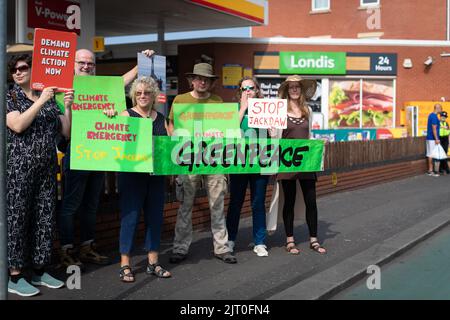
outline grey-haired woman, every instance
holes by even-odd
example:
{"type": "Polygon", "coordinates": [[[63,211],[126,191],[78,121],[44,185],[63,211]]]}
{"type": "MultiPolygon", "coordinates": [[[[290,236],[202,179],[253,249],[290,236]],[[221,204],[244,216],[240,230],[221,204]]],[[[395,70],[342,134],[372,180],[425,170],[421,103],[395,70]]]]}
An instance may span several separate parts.
{"type": "MultiPolygon", "coordinates": [[[[163,218],[165,195],[165,177],[143,173],[120,172],[119,177],[119,186],[121,217],[120,240],[120,252],[121,256],[120,279],[124,282],[135,282],[135,277],[130,262],[130,254],[132,250],[135,234],[141,211],[144,211],[145,233],[144,247],[147,252],[148,262],[146,272],[161,278],[169,278],[172,274],[163,268],[158,261],[158,256],[163,218]]],[[[151,77],[140,77],[133,82],[129,93],[134,106],[119,115],[146,119],[153,122],[153,136],[163,136],[167,135],[164,116],[153,108],[159,92],[157,82],[151,77]]]]}

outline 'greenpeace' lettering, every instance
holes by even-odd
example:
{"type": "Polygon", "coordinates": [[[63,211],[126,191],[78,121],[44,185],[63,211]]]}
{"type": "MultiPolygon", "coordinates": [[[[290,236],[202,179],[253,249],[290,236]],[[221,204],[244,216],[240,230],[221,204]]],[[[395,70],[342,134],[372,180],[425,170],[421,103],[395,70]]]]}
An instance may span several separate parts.
{"type": "Polygon", "coordinates": [[[303,159],[303,153],[309,152],[309,146],[291,147],[284,148],[277,143],[231,143],[225,144],[220,142],[209,144],[205,141],[196,141],[188,140],[180,145],[174,151],[176,155],[175,160],[176,164],[182,166],[187,166],[190,173],[195,168],[212,166],[213,168],[220,167],[227,168],[231,166],[240,166],[243,168],[252,168],[256,166],[264,168],[283,165],[287,167],[300,167],[303,159]]]}

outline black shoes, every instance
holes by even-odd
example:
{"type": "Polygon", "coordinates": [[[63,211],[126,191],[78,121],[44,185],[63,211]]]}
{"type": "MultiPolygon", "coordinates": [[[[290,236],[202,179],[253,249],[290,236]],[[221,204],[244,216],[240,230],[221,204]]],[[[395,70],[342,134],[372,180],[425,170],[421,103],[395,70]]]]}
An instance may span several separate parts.
{"type": "Polygon", "coordinates": [[[237,261],[236,257],[229,252],[224,252],[226,253],[219,254],[215,254],[215,257],[221,260],[226,263],[233,264],[237,263],[237,261]]]}

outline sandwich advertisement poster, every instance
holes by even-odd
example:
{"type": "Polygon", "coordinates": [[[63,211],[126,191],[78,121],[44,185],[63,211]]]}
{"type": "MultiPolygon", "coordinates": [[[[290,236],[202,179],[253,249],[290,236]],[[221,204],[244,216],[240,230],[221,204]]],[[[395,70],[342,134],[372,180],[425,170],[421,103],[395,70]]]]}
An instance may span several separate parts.
{"type": "Polygon", "coordinates": [[[356,80],[352,81],[347,80],[343,81],[330,81],[329,106],[329,113],[328,126],[330,129],[339,128],[385,128],[393,126],[394,96],[393,82],[380,80],[356,80]]]}

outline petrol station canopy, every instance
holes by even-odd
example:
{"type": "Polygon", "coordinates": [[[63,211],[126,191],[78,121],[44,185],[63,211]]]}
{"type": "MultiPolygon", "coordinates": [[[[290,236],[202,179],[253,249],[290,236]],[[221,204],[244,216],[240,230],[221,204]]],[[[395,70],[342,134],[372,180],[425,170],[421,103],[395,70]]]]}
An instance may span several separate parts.
{"type": "Polygon", "coordinates": [[[253,26],[268,23],[268,0],[262,0],[143,0],[121,1],[99,0],[66,0],[62,1],[42,0],[8,0],[8,45],[25,44],[32,44],[32,36],[35,27],[51,29],[55,24],[65,24],[64,20],[56,21],[55,17],[65,14],[68,7],[75,4],[79,6],[81,27],[77,33],[80,35],[79,42],[82,46],[88,48],[94,36],[106,37],[150,34],[155,33],[159,35],[159,41],[163,40],[164,32],[177,32],[253,26]],[[30,26],[30,13],[35,24],[30,26]],[[49,14],[44,16],[44,11],[49,14]],[[37,27],[35,21],[39,21],[37,27]]]}
{"type": "Polygon", "coordinates": [[[97,34],[104,36],[118,36],[148,33],[158,33],[158,21],[163,18],[165,32],[194,31],[194,30],[242,27],[264,24],[267,14],[268,1],[222,0],[203,1],[199,0],[188,1],[178,0],[143,0],[123,1],[95,0],[97,34]]]}

